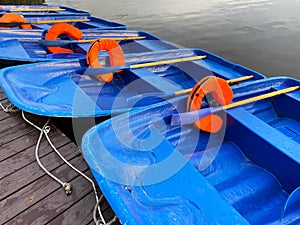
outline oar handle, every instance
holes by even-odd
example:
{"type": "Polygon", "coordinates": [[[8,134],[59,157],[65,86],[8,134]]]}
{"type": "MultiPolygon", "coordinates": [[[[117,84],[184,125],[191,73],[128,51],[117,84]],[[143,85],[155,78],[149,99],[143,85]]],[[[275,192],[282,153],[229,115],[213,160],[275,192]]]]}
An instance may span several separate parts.
{"type": "Polygon", "coordinates": [[[91,20],[89,19],[67,19],[65,20],[44,20],[40,21],[24,22],[0,22],[0,26],[5,27],[14,27],[22,25],[31,24],[48,24],[63,23],[67,23],[84,22],[88,22],[91,20]]]}
{"type": "Polygon", "coordinates": [[[235,83],[251,79],[255,76],[253,75],[246,75],[248,76],[244,76],[236,78],[235,78],[225,81],[229,84],[235,83]]]}
{"type": "Polygon", "coordinates": [[[294,87],[287,88],[280,90],[261,95],[243,100],[236,102],[232,103],[228,105],[212,108],[206,108],[190,112],[181,113],[179,114],[173,114],[172,117],[171,121],[171,125],[182,125],[191,124],[211,113],[215,113],[219,111],[228,109],[236,107],[250,103],[261,100],[277,96],[286,93],[294,91],[300,88],[300,86],[292,86],[294,87]]]}
{"type": "Polygon", "coordinates": [[[299,89],[300,86],[294,86],[292,87],[286,88],[281,90],[275,91],[265,94],[264,94],[250,98],[236,102],[223,106],[224,110],[236,107],[250,103],[265,99],[273,97],[286,93],[294,91],[298,89],[299,89]]]}
{"type": "Polygon", "coordinates": [[[206,58],[205,54],[203,57],[203,55],[201,56],[196,56],[192,57],[180,58],[168,60],[159,61],[146,63],[129,65],[129,66],[110,67],[102,68],[88,68],[85,73],[85,74],[90,76],[92,75],[96,75],[109,73],[113,73],[119,70],[132,69],[134,69],[148,67],[160,65],[169,64],[186,62],[191,61],[200,60],[206,58]]]}
{"type": "MultiPolygon", "coordinates": [[[[151,97],[156,98],[154,97],[159,98],[167,99],[169,98],[178,96],[190,93],[192,91],[192,88],[182,90],[172,93],[155,93],[155,97],[153,92],[151,95],[151,93],[141,94],[133,96],[127,99],[127,102],[131,105],[140,99],[145,98],[149,98],[151,97]]],[[[245,76],[228,80],[226,81],[229,85],[230,84],[247,80],[251,79],[255,76],[252,75],[248,75],[250,76],[245,76]]]]}

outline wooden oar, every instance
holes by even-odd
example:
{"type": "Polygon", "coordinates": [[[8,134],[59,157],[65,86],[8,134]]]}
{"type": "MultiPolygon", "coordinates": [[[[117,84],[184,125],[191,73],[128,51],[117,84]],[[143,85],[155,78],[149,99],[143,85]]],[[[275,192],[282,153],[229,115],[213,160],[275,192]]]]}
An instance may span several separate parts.
{"type": "MultiPolygon", "coordinates": [[[[141,99],[145,100],[145,98],[150,98],[150,99],[147,100],[152,102],[152,98],[157,99],[157,98],[166,99],[182,95],[186,94],[191,92],[193,88],[191,88],[182,90],[172,93],[147,93],[133,96],[127,99],[127,102],[131,105],[135,102],[141,99]]],[[[251,79],[255,76],[251,75],[248,75],[250,76],[244,76],[239,78],[235,78],[230,80],[225,81],[229,84],[235,83],[251,79]]]]}
{"type": "Polygon", "coordinates": [[[3,7],[5,8],[0,8],[0,11],[9,12],[42,12],[59,11],[65,11],[65,9],[59,8],[22,8],[10,9],[3,7]]]}
{"type": "Polygon", "coordinates": [[[171,125],[182,125],[191,124],[208,115],[214,113],[243,105],[257,101],[269,98],[286,93],[294,91],[300,88],[300,86],[295,86],[293,87],[292,87],[264,94],[250,98],[236,102],[223,106],[216,107],[210,108],[206,108],[190,112],[188,112],[177,114],[173,114],[172,117],[171,121],[171,125]]]}
{"type": "Polygon", "coordinates": [[[14,27],[22,25],[31,24],[48,24],[63,23],[67,23],[84,22],[88,22],[91,20],[89,19],[66,19],[64,20],[43,20],[39,21],[25,22],[0,22],[0,26],[3,27],[14,27]]]}
{"type": "Polygon", "coordinates": [[[173,59],[169,60],[158,61],[152,62],[147,63],[135,64],[124,66],[111,67],[101,68],[88,68],[84,73],[84,75],[93,76],[101,74],[111,73],[115,72],[119,70],[134,69],[148,67],[160,65],[169,64],[186,62],[191,61],[200,60],[206,58],[205,54],[201,56],[197,56],[182,58],[173,59]]]}
{"type": "Polygon", "coordinates": [[[134,36],[128,37],[114,37],[104,36],[96,39],[92,39],[74,40],[40,40],[39,43],[46,46],[64,46],[69,44],[73,44],[86,43],[93,42],[99,39],[103,38],[108,39],[112,39],[116,41],[122,41],[122,40],[126,41],[131,40],[139,40],[147,38],[146,36],[138,36],[132,37],[134,36]]]}
{"type": "MultiPolygon", "coordinates": [[[[245,76],[238,78],[231,79],[226,81],[229,85],[230,84],[235,83],[251,79],[255,76],[252,75],[248,75],[250,76],[245,76]]],[[[174,94],[170,96],[170,97],[182,95],[187,93],[191,92],[193,88],[189,88],[189,89],[182,90],[180,91],[174,92],[174,94]]]]}

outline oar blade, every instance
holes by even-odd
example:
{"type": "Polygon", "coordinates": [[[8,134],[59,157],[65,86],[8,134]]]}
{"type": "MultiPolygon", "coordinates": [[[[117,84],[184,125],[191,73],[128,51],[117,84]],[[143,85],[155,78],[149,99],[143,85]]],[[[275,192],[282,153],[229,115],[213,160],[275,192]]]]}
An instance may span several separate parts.
{"type": "Polygon", "coordinates": [[[211,114],[219,111],[222,110],[222,107],[216,107],[214,108],[205,108],[200,110],[188,112],[177,114],[173,114],[171,120],[171,124],[172,126],[183,125],[191,124],[202,118],[203,118],[211,114]]]}
{"type": "Polygon", "coordinates": [[[69,44],[72,44],[76,43],[74,44],[78,43],[78,40],[47,40],[41,39],[43,40],[39,40],[39,44],[42,45],[49,47],[64,46],[65,46],[69,44]]]}
{"type": "Polygon", "coordinates": [[[118,67],[113,67],[97,68],[92,68],[90,67],[85,70],[84,75],[91,76],[95,76],[101,74],[113,73],[119,70],[129,69],[129,67],[124,66],[120,66],[118,67]]]}
{"type": "Polygon", "coordinates": [[[156,93],[146,93],[137,95],[127,98],[128,105],[131,106],[135,104],[140,101],[142,101],[144,105],[148,105],[163,101],[170,97],[174,95],[175,94],[169,94],[158,92],[154,92],[156,93]]]}

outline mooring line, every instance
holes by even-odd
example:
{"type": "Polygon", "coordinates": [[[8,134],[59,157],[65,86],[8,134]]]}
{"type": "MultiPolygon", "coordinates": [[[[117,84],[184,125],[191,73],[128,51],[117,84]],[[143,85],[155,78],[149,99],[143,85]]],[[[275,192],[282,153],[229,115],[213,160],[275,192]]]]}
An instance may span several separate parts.
{"type": "MultiPolygon", "coordinates": [[[[72,187],[70,183],[61,181],[59,178],[54,175],[44,167],[39,158],[39,150],[40,144],[43,136],[44,134],[47,140],[47,141],[51,147],[56,153],[69,167],[75,171],[80,175],[90,182],[94,191],[96,201],[96,205],[95,208],[98,209],[99,216],[103,223],[102,224],[106,225],[110,225],[111,221],[107,224],[102,214],[99,204],[100,203],[102,198],[99,199],[95,184],[92,179],[91,179],[79,170],[76,168],[69,162],[63,156],[54,145],[50,138],[48,134],[49,133],[51,129],[49,125],[50,119],[48,119],[42,128],[38,126],[32,122],[28,119],[26,117],[23,110],[22,111],[22,117],[26,122],[40,131],[40,134],[36,145],[35,152],[36,159],[38,163],[42,170],[43,169],[45,173],[61,185],[64,189],[66,194],[70,195],[72,191],[72,187]]],[[[94,217],[94,221],[95,219],[97,217],[94,217]]],[[[100,222],[101,225],[101,221],[97,221],[100,222]]]]}

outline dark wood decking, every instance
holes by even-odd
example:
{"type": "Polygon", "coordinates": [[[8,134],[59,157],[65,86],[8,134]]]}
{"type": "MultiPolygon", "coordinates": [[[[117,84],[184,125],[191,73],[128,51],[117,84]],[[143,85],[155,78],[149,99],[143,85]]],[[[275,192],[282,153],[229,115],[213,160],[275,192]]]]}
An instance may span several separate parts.
{"type": "MultiPolygon", "coordinates": [[[[86,224],[94,224],[92,214],[95,204],[95,196],[91,184],[81,176],[65,164],[52,150],[44,137],[40,147],[40,159],[46,168],[64,181],[72,183],[72,194],[67,196],[61,186],[44,173],[44,172],[38,165],[35,158],[35,148],[39,135],[39,131],[34,128],[23,120],[20,113],[6,113],[0,109],[0,219],[0,224],[54,224],[52,225],[65,224],[79,225],[86,224]]],[[[74,166],[90,177],[92,177],[87,165],[84,160],[77,146],[72,142],[54,126],[50,123],[51,129],[49,135],[54,144],[65,158],[71,162],[74,166]]],[[[113,217],[113,212],[105,201],[102,205],[105,218],[108,220],[113,217]]],[[[29,114],[30,119],[41,126],[47,119],[29,114]]],[[[8,102],[2,91],[0,91],[0,101],[5,104],[8,102]]]]}

